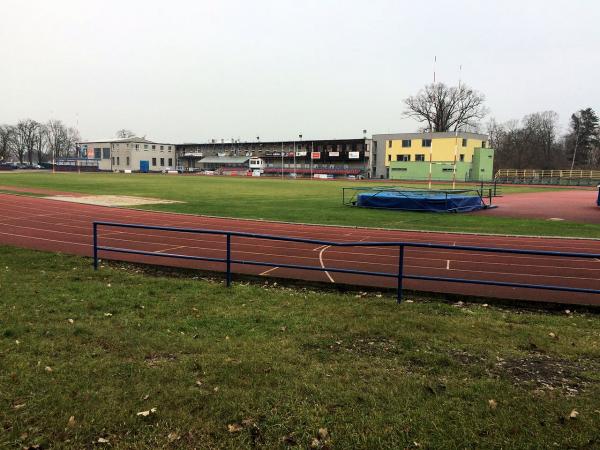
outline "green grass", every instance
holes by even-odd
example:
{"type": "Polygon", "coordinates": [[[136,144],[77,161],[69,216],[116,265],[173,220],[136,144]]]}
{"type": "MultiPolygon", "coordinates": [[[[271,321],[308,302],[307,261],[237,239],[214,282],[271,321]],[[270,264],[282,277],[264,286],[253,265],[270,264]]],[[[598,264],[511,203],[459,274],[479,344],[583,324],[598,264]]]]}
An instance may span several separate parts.
{"type": "MultiPolygon", "coordinates": [[[[184,201],[185,203],[146,206],[145,209],[233,217],[275,220],[308,223],[439,231],[455,231],[547,236],[600,237],[600,225],[540,220],[494,217],[483,214],[432,214],[365,209],[343,206],[341,200],[341,187],[356,186],[361,183],[342,181],[283,180],[270,178],[258,178],[147,175],[97,174],[0,173],[0,186],[6,185],[35,188],[42,188],[79,193],[137,195],[184,201]]],[[[501,187],[505,193],[532,192],[547,188],[501,187]]]]}
{"type": "Polygon", "coordinates": [[[359,295],[260,285],[237,282],[228,290],[221,281],[144,274],[138,268],[112,264],[94,273],[88,259],[5,247],[0,247],[0,448],[93,448],[308,448],[324,427],[328,436],[313,443],[319,448],[582,448],[598,448],[600,421],[600,317],[583,310],[572,313],[510,310],[479,304],[458,305],[412,297],[413,302],[397,305],[388,294],[359,295]],[[136,413],[157,408],[145,418],[136,413]],[[576,418],[568,417],[574,409],[579,413],[576,418]]]}

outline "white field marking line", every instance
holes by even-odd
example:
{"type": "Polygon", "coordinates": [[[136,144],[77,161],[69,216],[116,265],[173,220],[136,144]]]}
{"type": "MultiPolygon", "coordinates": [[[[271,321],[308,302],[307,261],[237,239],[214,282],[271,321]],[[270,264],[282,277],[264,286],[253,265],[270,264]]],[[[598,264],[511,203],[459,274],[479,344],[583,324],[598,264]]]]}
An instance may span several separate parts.
{"type": "MultiPolygon", "coordinates": [[[[590,278],[583,277],[561,276],[556,275],[519,274],[503,272],[483,271],[459,269],[452,270],[470,273],[482,273],[512,275],[524,275],[541,276],[553,278],[576,279],[585,280],[590,278]]],[[[359,261],[344,259],[334,259],[335,262],[358,264],[366,264],[380,266],[392,266],[393,264],[378,262],[359,261]]],[[[312,259],[308,257],[283,255],[261,252],[263,253],[244,251],[238,251],[244,253],[252,255],[279,257],[287,257],[305,259],[312,259]]],[[[85,235],[60,231],[41,229],[32,227],[28,227],[16,225],[9,225],[18,228],[34,229],[34,230],[79,236],[89,237],[89,235],[85,235]]],[[[109,239],[119,241],[131,243],[152,245],[152,242],[138,241],[130,239],[109,238],[109,239]]],[[[202,247],[189,246],[190,249],[193,248],[198,250],[219,251],[222,249],[217,249],[202,247]]],[[[423,268],[435,270],[440,268],[428,266],[405,266],[415,268],[423,268]]],[[[490,262],[485,264],[493,264],[498,265],[509,266],[512,264],[506,264],[490,262]]],[[[590,268],[570,268],[577,270],[599,270],[590,268]]],[[[32,237],[15,234],[6,233],[2,234],[24,237],[32,237]]],[[[533,265],[519,265],[523,267],[541,267],[535,264],[533,265]]],[[[322,249],[319,258],[322,262],[322,254],[325,249],[322,249]]],[[[49,241],[62,242],[66,242],[63,241],[48,239],[49,241]]],[[[546,268],[558,268],[555,266],[546,266],[546,268]]],[[[430,258],[413,258],[418,259],[430,260],[430,258]]],[[[327,273],[328,277],[332,279],[331,275],[327,273]]]]}
{"type": "MultiPolygon", "coordinates": [[[[439,252],[433,250],[427,250],[421,253],[431,253],[435,256],[429,257],[406,256],[406,259],[428,260],[435,261],[442,261],[448,259],[441,257],[446,253],[451,253],[457,263],[473,263],[472,259],[468,257],[468,253],[465,252],[458,254],[454,252],[445,251],[441,248],[439,252]],[[456,259],[461,255],[467,257],[464,259],[456,259]]],[[[486,261],[480,261],[481,264],[508,265],[516,265],[525,267],[529,267],[533,266],[547,268],[566,268],[576,270],[599,270],[595,268],[569,267],[548,265],[532,264],[521,264],[523,263],[512,264],[504,262],[486,261]]],[[[557,257],[550,256],[522,255],[510,255],[500,255],[500,257],[507,258],[511,258],[511,260],[522,259],[530,259],[535,258],[540,260],[540,262],[548,260],[555,261],[557,257]]],[[[370,253],[354,252],[350,255],[359,256],[371,256],[383,258],[388,257],[396,257],[391,253],[370,253]]],[[[499,255],[494,256],[490,255],[486,256],[480,255],[481,257],[497,260],[499,255]]],[[[330,254],[340,253],[343,254],[349,254],[331,249],[330,254]]],[[[588,259],[582,258],[573,258],[574,261],[585,261],[588,259]]],[[[369,247],[373,249],[378,247],[369,247]]],[[[363,261],[356,261],[367,263],[363,261]]]]}
{"type": "MultiPolygon", "coordinates": [[[[528,276],[530,275],[539,277],[552,278],[598,281],[596,278],[566,277],[562,276],[531,274],[520,274],[497,272],[491,272],[456,269],[452,269],[453,271],[471,273],[478,273],[502,275],[521,276],[528,276]]],[[[22,235],[11,233],[0,232],[0,235],[6,235],[16,237],[20,237],[38,240],[83,246],[91,247],[91,244],[76,243],[71,241],[64,241],[53,239],[44,238],[25,235],[22,235]]],[[[419,268],[431,270],[441,270],[426,266],[405,266],[405,268],[419,268]]],[[[323,249],[319,255],[322,267],[325,268],[321,259],[322,254],[325,249],[323,249]]],[[[327,275],[332,282],[335,282],[326,270],[327,275]]]]}
{"type": "MultiPolygon", "coordinates": [[[[325,269],[325,266],[323,260],[323,254],[325,250],[331,246],[325,246],[324,248],[320,250],[319,255],[319,260],[322,268],[325,269]]],[[[325,273],[329,279],[332,283],[335,283],[334,279],[332,277],[327,270],[325,273]]]]}
{"type": "MultiPolygon", "coordinates": [[[[446,236],[459,234],[462,236],[476,236],[477,241],[480,245],[482,237],[498,237],[523,241],[531,241],[538,242],[545,239],[562,240],[568,240],[569,238],[554,236],[543,237],[494,234],[484,233],[464,233],[431,231],[383,229],[379,228],[370,228],[352,226],[353,229],[367,229],[372,233],[382,233],[386,235],[393,233],[408,234],[412,235],[419,234],[428,234],[440,236],[446,236]]],[[[264,225],[265,221],[274,226],[297,225],[308,225],[317,228],[319,227],[327,229],[328,225],[318,224],[292,223],[277,221],[267,221],[256,219],[248,219],[229,217],[210,216],[204,215],[197,217],[207,221],[246,222],[252,222],[264,225]]],[[[126,208],[114,207],[113,210],[120,211],[131,211],[143,214],[168,216],[166,215],[174,215],[179,217],[186,216],[195,216],[183,213],[154,211],[134,208],[126,208]]],[[[54,203],[54,201],[48,199],[23,196],[19,196],[19,198],[26,198],[30,204],[34,202],[40,202],[48,204],[54,203]]],[[[85,205],[87,210],[112,209],[106,207],[94,205],[85,205]]],[[[15,196],[0,194],[0,199],[5,201],[14,198],[15,196]]],[[[571,238],[574,240],[583,240],[589,238],[571,238]]],[[[346,229],[349,226],[339,226],[339,228],[346,229]]]]}
{"type": "MultiPolygon", "coordinates": [[[[130,215],[123,214],[122,213],[120,218],[122,218],[128,216],[130,215]]],[[[75,222],[78,220],[76,219],[69,219],[73,222],[75,222]]],[[[539,241],[536,237],[535,241],[539,243],[539,241]]],[[[529,256],[523,256],[520,258],[526,258],[529,256]]],[[[554,245],[553,249],[556,250],[556,248],[554,245]]],[[[121,233],[119,232],[115,231],[115,233],[121,233]]],[[[71,225],[70,227],[75,227],[71,225]]],[[[59,213],[54,213],[57,214],[61,214],[59,213]]],[[[536,247],[539,249],[539,246],[536,247]]],[[[14,219],[19,219],[17,218],[16,218],[14,219]]],[[[52,224],[57,224],[55,223],[54,223],[52,224]]],[[[64,213],[63,214],[64,216],[64,213]]]]}
{"type": "MultiPolygon", "coordinates": [[[[514,237],[515,240],[520,240],[519,246],[522,248],[526,247],[522,245],[523,240],[528,240],[533,241],[540,244],[540,240],[545,238],[540,238],[528,239],[524,238],[514,237]]],[[[131,215],[133,214],[120,214],[115,220],[121,219],[132,216],[139,217],[139,214],[131,215]]],[[[62,213],[57,211],[49,215],[66,215],[64,214],[72,215],[72,213],[62,213]]],[[[140,211],[136,210],[136,212],[149,213],[147,214],[152,215],[152,212],[148,211],[140,211]]],[[[97,217],[90,216],[90,220],[97,220],[97,217]]],[[[540,249],[545,247],[543,246],[538,246],[533,247],[536,249],[540,249]]],[[[550,246],[551,250],[556,250],[556,246],[550,246]]],[[[476,244],[481,245],[481,241],[479,239],[476,244]]],[[[77,221],[77,219],[69,219],[73,222],[77,221]]],[[[297,234],[309,234],[307,233],[302,233],[298,232],[297,234]]],[[[566,248],[578,248],[576,247],[563,247],[566,248]]],[[[20,219],[17,217],[12,217],[15,219],[20,219]]],[[[423,243],[428,241],[423,239],[423,243]]],[[[511,244],[512,246],[517,245],[515,244],[511,244]]],[[[417,241],[414,238],[413,241],[417,241]]],[[[456,243],[452,244],[456,246],[456,243]]],[[[551,237],[547,239],[552,239],[551,237]]],[[[588,246],[586,249],[590,247],[588,246]]],[[[226,219],[223,220],[227,221],[226,219]]]]}
{"type": "MultiPolygon", "coordinates": [[[[41,231],[72,235],[77,236],[89,237],[89,234],[72,233],[63,231],[43,229],[18,225],[5,224],[10,226],[41,231]]],[[[239,251],[243,253],[254,255],[278,257],[288,257],[306,259],[310,259],[310,257],[283,255],[272,253],[262,253],[247,251],[239,251]]],[[[393,264],[378,262],[358,261],[346,259],[336,259],[333,261],[344,263],[348,262],[355,264],[384,265],[388,265],[392,266],[393,264]]],[[[131,243],[152,245],[156,245],[155,243],[130,239],[121,239],[112,237],[107,239],[131,243]]],[[[472,272],[496,274],[512,274],[504,272],[481,271],[458,269],[452,269],[467,272],[472,272]]],[[[187,246],[191,249],[214,251],[220,251],[221,249],[216,249],[208,247],[187,246]]],[[[520,267],[533,267],[556,268],[556,266],[541,266],[537,264],[525,265],[521,264],[520,267]]],[[[583,277],[574,277],[547,275],[541,275],[547,277],[551,277],[577,279],[588,279],[583,277]]],[[[508,264],[493,262],[485,262],[482,264],[513,266],[517,264],[508,264]]],[[[599,270],[592,268],[569,268],[573,270],[599,270]]],[[[409,267],[415,267],[436,269],[435,267],[427,266],[406,266],[409,267]]],[[[413,259],[432,260],[432,258],[426,258],[406,257],[413,259]]],[[[245,244],[239,244],[254,247],[258,245],[245,244]]],[[[360,254],[354,253],[352,255],[363,256],[366,254],[360,254]]],[[[381,255],[372,255],[376,257],[381,255]]],[[[3,233],[9,235],[11,233],[3,233]]],[[[322,255],[320,254],[320,260],[322,255]]]]}
{"type": "Polygon", "coordinates": [[[88,247],[92,247],[92,244],[84,243],[79,243],[71,241],[65,241],[54,239],[45,238],[26,235],[22,235],[13,233],[0,232],[0,235],[5,235],[15,237],[19,237],[37,240],[66,244],[84,246],[88,247]]]}
{"type": "Polygon", "coordinates": [[[260,273],[259,276],[263,276],[279,268],[280,267],[273,267],[269,269],[264,271],[265,272],[260,273]]]}
{"type": "Polygon", "coordinates": [[[180,246],[169,247],[165,249],[163,249],[156,251],[156,253],[160,253],[165,252],[182,248],[186,248],[188,246],[182,245],[178,245],[180,246]]]}

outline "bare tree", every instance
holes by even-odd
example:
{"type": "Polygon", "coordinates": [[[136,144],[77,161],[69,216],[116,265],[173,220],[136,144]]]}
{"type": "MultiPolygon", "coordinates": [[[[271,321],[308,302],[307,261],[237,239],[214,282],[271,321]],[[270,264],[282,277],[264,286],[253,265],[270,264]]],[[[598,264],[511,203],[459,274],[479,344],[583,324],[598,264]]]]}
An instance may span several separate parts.
{"type": "Polygon", "coordinates": [[[53,158],[66,157],[73,155],[75,155],[76,144],[80,139],[78,131],[74,128],[65,126],[62,121],[51,119],[45,126],[45,133],[49,152],[53,158]]]}
{"type": "Polygon", "coordinates": [[[119,138],[128,138],[136,136],[134,135],[136,134],[132,131],[127,129],[121,129],[116,132],[116,137],[119,138]]]}
{"type": "Polygon", "coordinates": [[[35,151],[37,159],[37,163],[40,164],[46,160],[47,150],[48,147],[47,142],[47,138],[46,127],[41,123],[36,132],[35,139],[35,151]]]}
{"type": "Polygon", "coordinates": [[[15,130],[14,126],[8,125],[0,125],[0,161],[7,159],[11,154],[14,147],[15,139],[15,130]]]}
{"type": "Polygon", "coordinates": [[[472,129],[477,129],[479,121],[487,115],[487,109],[484,105],[485,96],[463,84],[453,88],[442,83],[434,83],[426,86],[417,95],[408,97],[404,101],[407,109],[404,113],[404,117],[409,117],[426,124],[425,131],[443,132],[472,129]]]}
{"type": "Polygon", "coordinates": [[[34,120],[30,119],[19,120],[16,126],[16,133],[15,152],[21,164],[27,155],[28,163],[33,164],[33,157],[35,146],[37,132],[40,124],[34,120]]]}
{"type": "Polygon", "coordinates": [[[490,135],[490,144],[495,150],[495,168],[526,169],[550,169],[562,167],[565,163],[564,153],[558,138],[558,115],[552,111],[545,111],[531,114],[526,116],[520,121],[513,120],[500,125],[492,120],[488,125],[488,131],[490,135]]]}

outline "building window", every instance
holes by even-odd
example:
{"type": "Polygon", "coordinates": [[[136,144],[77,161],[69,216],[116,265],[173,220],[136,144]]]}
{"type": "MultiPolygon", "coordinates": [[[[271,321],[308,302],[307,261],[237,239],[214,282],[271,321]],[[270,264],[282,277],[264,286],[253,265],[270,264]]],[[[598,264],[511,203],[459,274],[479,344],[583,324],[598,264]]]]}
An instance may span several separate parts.
{"type": "Polygon", "coordinates": [[[464,162],[465,158],[465,154],[460,154],[459,156],[459,160],[462,162],[464,162]]]}
{"type": "Polygon", "coordinates": [[[392,155],[388,155],[388,162],[391,162],[392,158],[392,155]]]}
{"type": "Polygon", "coordinates": [[[462,140],[462,147],[467,147],[467,140],[468,139],[464,138],[462,140]]]}
{"type": "Polygon", "coordinates": [[[162,144],[160,147],[160,150],[163,150],[164,148],[164,147],[162,144]]]}
{"type": "Polygon", "coordinates": [[[156,162],[157,159],[156,158],[152,158],[152,166],[156,166],[157,165],[156,162]]]}
{"type": "Polygon", "coordinates": [[[164,158],[160,158],[160,166],[163,167],[164,165],[164,158]]]}
{"type": "Polygon", "coordinates": [[[431,139],[422,139],[422,147],[431,147],[432,143],[431,139]]]}
{"type": "Polygon", "coordinates": [[[115,159],[116,158],[112,157],[111,161],[114,166],[115,163],[115,159]]]}
{"type": "Polygon", "coordinates": [[[152,145],[152,149],[154,150],[156,146],[154,145],[152,145]]]}
{"type": "Polygon", "coordinates": [[[144,149],[148,149],[148,145],[146,143],[144,146],[144,149]]]}
{"type": "Polygon", "coordinates": [[[401,161],[406,162],[410,161],[410,155],[406,154],[400,154],[396,156],[396,161],[401,161]]]}
{"type": "Polygon", "coordinates": [[[97,159],[101,159],[102,154],[100,153],[102,152],[101,148],[94,148],[94,158],[97,159]]]}
{"type": "Polygon", "coordinates": [[[129,166],[130,164],[130,157],[128,157],[130,156],[126,157],[126,165],[129,166]]]}
{"type": "Polygon", "coordinates": [[[415,161],[425,161],[425,155],[423,154],[416,154],[415,157],[415,161]]]}
{"type": "Polygon", "coordinates": [[[443,168],[442,171],[445,172],[452,172],[455,170],[452,168],[443,168]]]}
{"type": "Polygon", "coordinates": [[[388,148],[392,148],[392,140],[389,140],[388,143],[388,148]]]}
{"type": "Polygon", "coordinates": [[[410,139],[405,139],[407,140],[402,140],[402,147],[405,148],[410,148],[412,143],[410,139]]]}
{"type": "Polygon", "coordinates": [[[169,158],[168,161],[168,166],[172,166],[173,163],[171,162],[173,161],[172,158],[169,158]]]}
{"type": "Polygon", "coordinates": [[[117,165],[120,165],[120,157],[117,156],[117,165]]]}
{"type": "Polygon", "coordinates": [[[168,146],[168,150],[171,150],[171,146],[168,146]]]}
{"type": "Polygon", "coordinates": [[[486,148],[487,142],[486,141],[482,141],[482,148],[486,148]]]}
{"type": "Polygon", "coordinates": [[[102,159],[110,159],[110,148],[103,148],[102,151],[102,159]]]}
{"type": "Polygon", "coordinates": [[[139,149],[139,144],[135,144],[135,149],[139,149]]]}

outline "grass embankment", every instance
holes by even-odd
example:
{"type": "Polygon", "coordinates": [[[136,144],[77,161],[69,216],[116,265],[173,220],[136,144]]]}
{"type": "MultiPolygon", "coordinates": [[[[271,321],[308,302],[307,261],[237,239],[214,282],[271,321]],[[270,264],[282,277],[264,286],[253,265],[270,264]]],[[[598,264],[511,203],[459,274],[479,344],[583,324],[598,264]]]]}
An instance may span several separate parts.
{"type": "Polygon", "coordinates": [[[88,259],[0,246],[0,398],[0,447],[87,448],[94,446],[116,448],[286,448],[451,448],[597,448],[600,423],[600,338],[599,317],[579,311],[571,314],[516,311],[470,304],[456,305],[419,299],[398,306],[390,296],[345,294],[237,283],[229,290],[219,281],[145,275],[137,269],[114,265],[93,273],[88,259]]]}
{"type": "MultiPolygon", "coordinates": [[[[518,219],[488,216],[484,214],[431,214],[354,208],[342,205],[341,188],[361,186],[361,182],[335,181],[283,180],[275,178],[214,177],[198,176],[171,176],[151,174],[128,174],[24,173],[0,174],[0,185],[50,189],[58,191],[99,194],[132,195],[177,200],[185,203],[144,206],[144,209],[233,217],[322,224],[438,231],[476,232],[527,235],[589,237],[600,238],[600,225],[527,219],[518,219]]],[[[548,189],[536,187],[503,187],[505,193],[540,191],[548,189]]]]}

